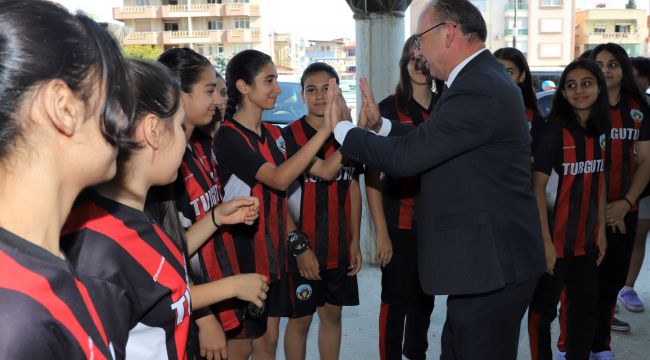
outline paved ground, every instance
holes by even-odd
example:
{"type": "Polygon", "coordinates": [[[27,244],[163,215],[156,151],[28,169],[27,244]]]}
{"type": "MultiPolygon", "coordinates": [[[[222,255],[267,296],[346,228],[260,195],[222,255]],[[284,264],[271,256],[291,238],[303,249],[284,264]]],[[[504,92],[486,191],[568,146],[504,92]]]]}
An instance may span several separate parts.
{"type": "MultiPolygon", "coordinates": [[[[378,359],[378,338],[377,334],[380,292],[380,271],[376,266],[365,265],[359,276],[360,296],[361,306],[344,309],[343,332],[341,354],[341,359],[378,359]]],[[[650,360],[650,246],[648,249],[644,265],[636,287],[640,296],[649,309],[642,313],[630,313],[621,307],[621,311],[618,315],[620,319],[627,321],[632,325],[632,332],[625,334],[613,333],[612,347],[619,360],[650,360]]],[[[444,297],[437,297],[431,325],[429,332],[430,346],[427,354],[430,359],[438,359],[440,354],[440,337],[446,309],[444,297]]],[[[318,321],[315,316],[309,337],[307,359],[318,359],[317,335],[318,321]]],[[[525,360],[530,359],[528,340],[525,320],[523,320],[518,358],[525,360]]],[[[284,359],[284,353],[282,347],[283,339],[281,335],[278,351],[278,359],[284,359]]],[[[553,330],[553,338],[557,340],[557,325],[553,330]]],[[[283,319],[281,334],[287,319],[283,319]]]]}

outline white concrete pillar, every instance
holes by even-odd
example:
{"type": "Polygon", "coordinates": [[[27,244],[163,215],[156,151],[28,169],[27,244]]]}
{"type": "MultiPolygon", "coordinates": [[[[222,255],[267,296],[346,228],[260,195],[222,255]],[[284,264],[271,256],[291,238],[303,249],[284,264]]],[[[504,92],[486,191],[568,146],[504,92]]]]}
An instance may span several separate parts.
{"type": "MultiPolygon", "coordinates": [[[[372,13],[355,15],[356,23],[356,39],[357,109],[361,109],[361,94],[359,85],[359,79],[362,75],[367,78],[371,86],[377,102],[394,92],[399,76],[399,59],[405,39],[404,26],[404,13],[393,12],[392,14],[380,14],[372,13]]],[[[365,262],[375,263],[375,239],[374,226],[368,208],[365,192],[365,179],[361,178],[361,187],[363,200],[361,230],[361,250],[365,262]]]]}

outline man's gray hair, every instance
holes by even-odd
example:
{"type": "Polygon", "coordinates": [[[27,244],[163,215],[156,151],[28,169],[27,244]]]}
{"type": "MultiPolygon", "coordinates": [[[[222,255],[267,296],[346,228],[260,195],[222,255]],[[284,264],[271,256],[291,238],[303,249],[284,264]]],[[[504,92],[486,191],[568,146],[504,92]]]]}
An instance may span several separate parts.
{"type": "Polygon", "coordinates": [[[435,11],[437,16],[437,20],[441,22],[449,20],[458,24],[463,34],[468,36],[468,43],[475,43],[479,41],[485,42],[487,37],[487,27],[484,18],[478,9],[468,0],[432,0],[425,11],[435,11]]]}

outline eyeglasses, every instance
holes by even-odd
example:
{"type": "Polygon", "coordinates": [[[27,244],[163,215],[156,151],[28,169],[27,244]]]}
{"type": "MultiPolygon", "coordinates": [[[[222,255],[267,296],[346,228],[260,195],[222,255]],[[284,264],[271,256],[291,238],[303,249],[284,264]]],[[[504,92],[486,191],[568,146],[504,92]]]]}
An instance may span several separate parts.
{"type": "Polygon", "coordinates": [[[611,70],[614,70],[620,67],[620,63],[617,61],[611,61],[606,64],[600,63],[602,62],[597,62],[598,67],[602,70],[605,66],[606,67],[611,70]]]}
{"type": "Polygon", "coordinates": [[[437,28],[446,24],[446,22],[442,22],[416,35],[414,40],[415,44],[414,44],[416,49],[419,50],[420,50],[421,46],[421,39],[423,35],[437,28]]]}

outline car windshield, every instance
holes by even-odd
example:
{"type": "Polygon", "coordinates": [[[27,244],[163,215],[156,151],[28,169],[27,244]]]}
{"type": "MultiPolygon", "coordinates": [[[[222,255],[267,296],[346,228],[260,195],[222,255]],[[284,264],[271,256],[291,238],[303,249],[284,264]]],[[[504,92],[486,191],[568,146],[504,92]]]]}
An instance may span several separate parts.
{"type": "Polygon", "coordinates": [[[275,106],[272,110],[265,110],[262,115],[262,120],[268,122],[278,124],[288,124],[300,118],[306,114],[306,108],[301,97],[301,87],[300,83],[292,82],[284,82],[280,81],[279,85],[283,92],[277,98],[275,106]]]}

